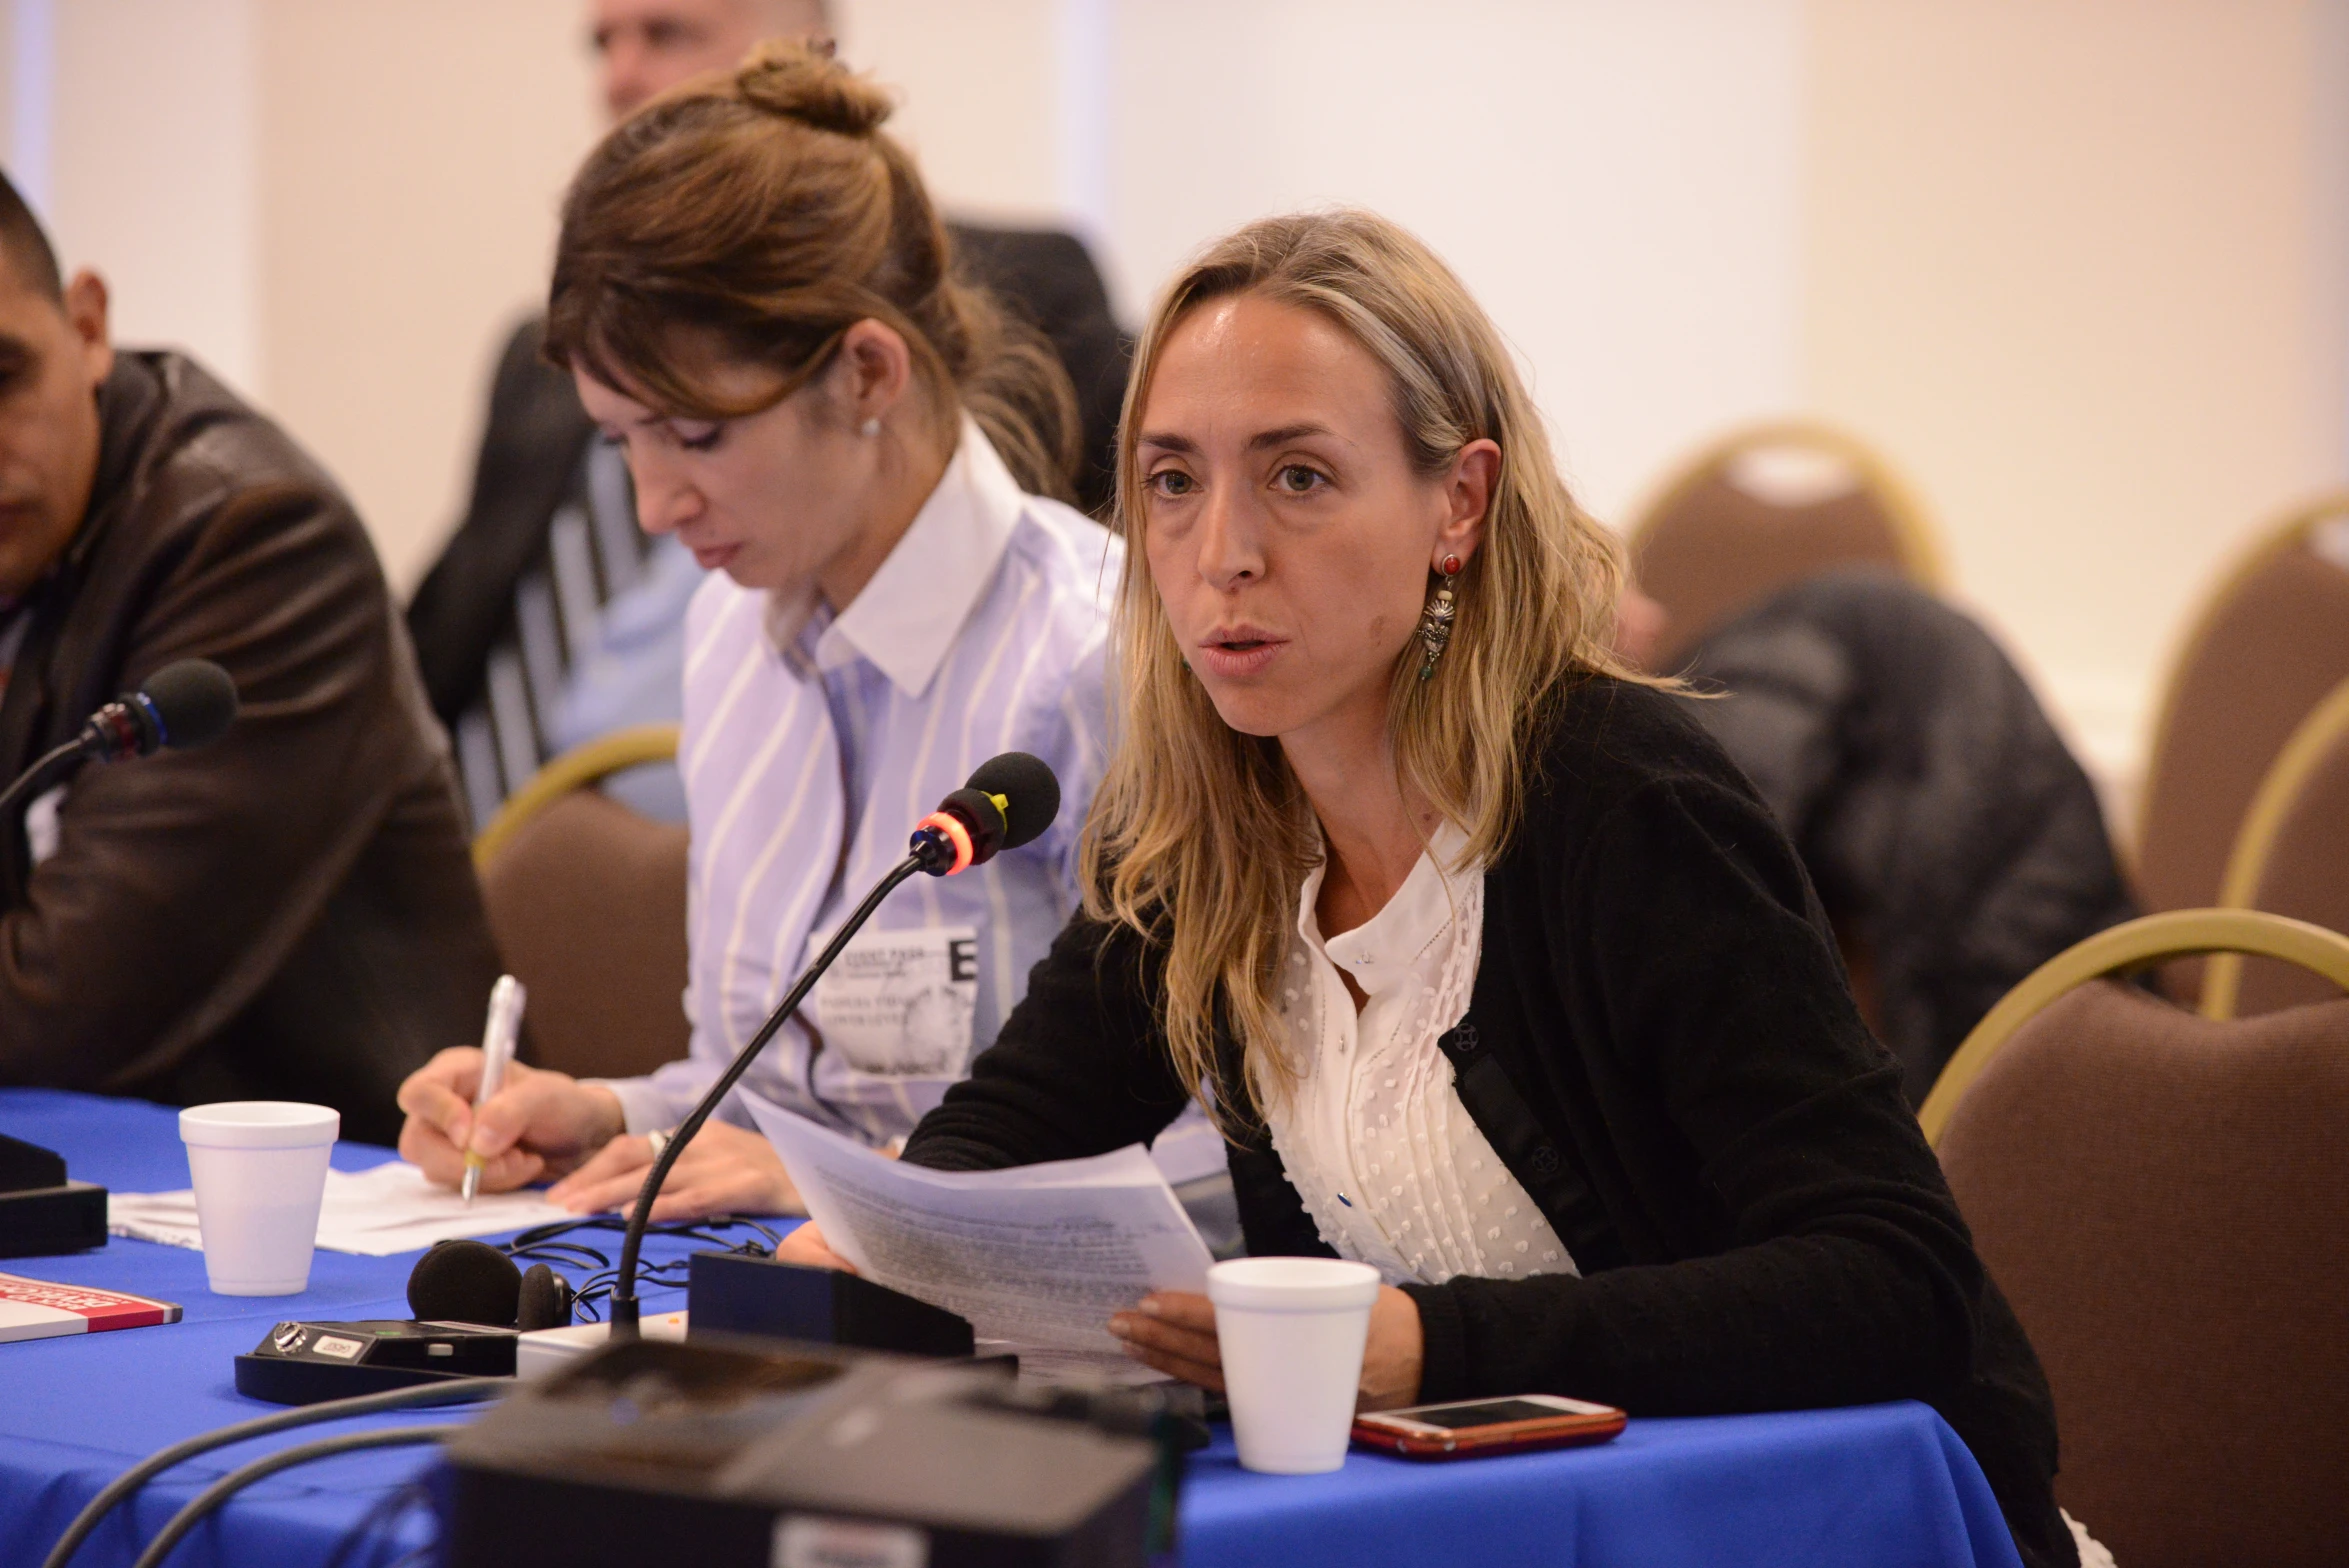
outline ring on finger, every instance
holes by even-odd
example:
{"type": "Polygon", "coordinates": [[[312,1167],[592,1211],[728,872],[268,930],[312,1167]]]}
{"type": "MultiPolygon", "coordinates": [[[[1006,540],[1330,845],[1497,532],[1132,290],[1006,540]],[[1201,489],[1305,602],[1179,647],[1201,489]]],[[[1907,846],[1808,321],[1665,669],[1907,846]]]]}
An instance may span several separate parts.
{"type": "Polygon", "coordinates": [[[653,1160],[659,1160],[668,1144],[672,1141],[675,1129],[657,1129],[647,1133],[647,1140],[650,1147],[650,1153],[653,1160]]]}

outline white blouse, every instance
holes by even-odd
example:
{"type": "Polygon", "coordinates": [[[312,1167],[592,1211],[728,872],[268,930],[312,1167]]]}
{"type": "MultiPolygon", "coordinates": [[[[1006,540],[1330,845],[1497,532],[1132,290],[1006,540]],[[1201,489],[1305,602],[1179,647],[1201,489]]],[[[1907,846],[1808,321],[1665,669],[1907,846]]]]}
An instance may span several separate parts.
{"type": "Polygon", "coordinates": [[[1277,998],[1300,1080],[1287,1096],[1265,1085],[1266,1118],[1274,1146],[1324,1241],[1346,1258],[1372,1264],[1387,1282],[1441,1283],[1457,1275],[1506,1278],[1579,1270],[1539,1209],[1498,1158],[1458,1098],[1450,1065],[1436,1041],[1466,1013],[1480,954],[1484,890],[1481,867],[1445,872],[1466,841],[1448,824],[1387,905],[1358,929],[1324,941],[1315,910],[1325,868],[1315,867],[1301,889],[1297,929],[1277,998]],[[1367,998],[1358,1016],[1341,975],[1341,968],[1367,998]]]}

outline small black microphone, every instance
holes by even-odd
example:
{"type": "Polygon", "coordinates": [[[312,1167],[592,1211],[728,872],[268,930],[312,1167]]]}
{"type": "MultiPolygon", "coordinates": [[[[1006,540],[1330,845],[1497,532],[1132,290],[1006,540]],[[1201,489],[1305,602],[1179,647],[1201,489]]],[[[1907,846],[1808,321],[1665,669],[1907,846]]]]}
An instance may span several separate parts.
{"type": "Polygon", "coordinates": [[[1027,753],[1007,752],[989,760],[914,829],[908,855],[875,886],[667,1141],[642,1185],[625,1234],[609,1302],[612,1339],[638,1338],[640,1310],[634,1287],[642,1241],[659,1190],[685,1147],[888,894],[916,872],[950,876],[1036,838],[1048,828],[1060,809],[1060,788],[1049,765],[1027,753]]]}
{"type": "Polygon", "coordinates": [[[236,715],[239,700],[233,680],[221,666],[203,659],[178,660],[152,675],[137,691],[126,693],[88,718],[75,744],[86,757],[108,762],[146,756],[162,748],[187,749],[206,745],[226,730],[236,715]]]}
{"type": "Polygon", "coordinates": [[[1061,798],[1057,779],[1047,763],[1025,752],[1006,752],[982,764],[963,787],[950,793],[936,810],[917,825],[912,848],[925,859],[920,869],[934,875],[951,875],[992,859],[1000,850],[1020,847],[1041,835],[1057,815],[1061,798]]]}
{"type": "Polygon", "coordinates": [[[8,808],[25,790],[58,763],[75,758],[109,762],[147,756],[162,748],[186,749],[208,744],[227,729],[238,711],[238,696],[232,677],[222,667],[205,659],[177,661],[157,672],[137,690],[126,693],[90,716],[75,739],[45,754],[0,793],[0,812],[8,808]]]}

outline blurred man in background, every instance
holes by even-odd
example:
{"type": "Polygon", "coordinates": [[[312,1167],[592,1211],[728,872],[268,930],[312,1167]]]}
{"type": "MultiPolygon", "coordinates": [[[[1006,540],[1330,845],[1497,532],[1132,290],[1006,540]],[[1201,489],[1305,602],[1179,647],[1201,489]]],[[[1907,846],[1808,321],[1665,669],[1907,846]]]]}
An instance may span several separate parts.
{"type": "MultiPolygon", "coordinates": [[[[468,513],[410,603],[408,618],[433,706],[453,734],[475,828],[548,757],[628,725],[676,721],[681,709],[683,612],[703,574],[675,539],[649,540],[637,533],[625,471],[616,452],[598,446],[569,379],[540,360],[543,323],[535,318],[516,331],[499,360],[468,513]]],[[[961,267],[1051,341],[1073,381],[1083,422],[1084,454],[1067,498],[1097,513],[1110,495],[1110,457],[1128,357],[1099,272],[1079,240],[1066,233],[991,229],[950,225],[961,267]]],[[[830,33],[832,21],[822,0],[590,0],[590,22],[607,110],[615,123],[661,92],[695,75],[734,66],[759,38],[830,33]]],[[[660,767],[612,780],[610,793],[651,816],[683,821],[683,795],[673,770],[660,767]]]]}
{"type": "Polygon", "coordinates": [[[50,242],[10,182],[0,180],[0,783],[75,736],[92,711],[181,658],[210,659],[230,672],[243,706],[224,736],[207,747],[74,771],[0,820],[0,1083],[69,1087],[183,1103],[260,1098],[316,1101],[341,1110],[345,1135],[388,1142],[400,1123],[392,1097],[409,1070],[474,1027],[498,967],[468,859],[444,738],[429,713],[370,541],[341,492],[286,437],[183,355],[112,347],[105,284],[89,271],[63,280],[50,242]]]}
{"type": "MultiPolygon", "coordinates": [[[[2069,946],[2136,915],[2092,784],[1995,638],[1963,612],[1889,572],[1846,568],[1816,575],[1772,594],[1711,630],[1671,670],[1708,695],[1687,705],[1753,783],[1794,842],[1841,941],[1855,995],[1873,1031],[1901,1062],[1907,1096],[1920,1106],[1963,1039],[2013,986],[2069,946]]],[[[1618,651],[1651,669],[1667,639],[1668,613],[1656,600],[1628,586],[1619,609],[1618,651]]]]}

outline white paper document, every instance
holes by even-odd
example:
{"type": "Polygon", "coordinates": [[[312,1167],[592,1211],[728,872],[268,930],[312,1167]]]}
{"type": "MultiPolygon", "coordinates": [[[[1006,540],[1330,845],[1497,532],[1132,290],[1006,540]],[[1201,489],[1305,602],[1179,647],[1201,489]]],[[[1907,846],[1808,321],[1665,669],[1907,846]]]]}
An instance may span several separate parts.
{"type": "Polygon", "coordinates": [[[1203,1292],[1211,1255],[1157,1166],[1139,1144],[1098,1157],[986,1172],[938,1172],[894,1160],[750,1093],[743,1094],[764,1135],[776,1146],[828,1245],[870,1279],[966,1317],[980,1339],[1101,1358],[1102,1368],[1135,1368],[1106,1327],[1108,1318],[1158,1289],[1203,1292]]]}
{"type": "MultiPolygon", "coordinates": [[[[394,1160],[357,1174],[328,1170],[315,1245],[322,1249],[368,1256],[385,1256],[426,1248],[437,1240],[498,1234],[579,1217],[548,1202],[534,1189],[482,1195],[468,1208],[456,1190],[432,1183],[416,1165],[394,1160]]],[[[108,1227],[113,1234],[187,1248],[201,1246],[193,1189],[160,1193],[110,1193],[108,1227]]]]}

